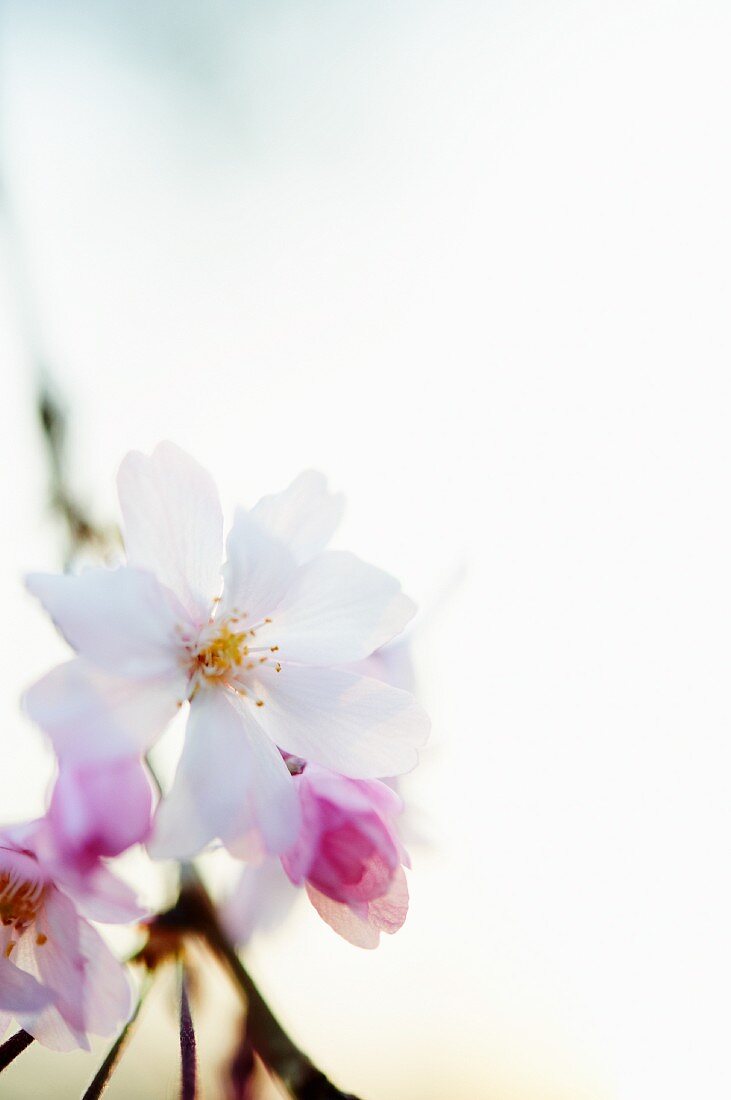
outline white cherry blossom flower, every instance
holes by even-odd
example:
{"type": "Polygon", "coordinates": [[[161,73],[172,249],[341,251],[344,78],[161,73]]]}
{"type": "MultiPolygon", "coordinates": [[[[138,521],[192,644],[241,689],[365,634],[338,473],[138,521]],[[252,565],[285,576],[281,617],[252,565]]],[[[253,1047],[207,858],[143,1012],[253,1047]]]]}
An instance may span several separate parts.
{"type": "Polygon", "coordinates": [[[221,568],[223,519],[217,492],[208,473],[176,446],[164,442],[148,457],[134,451],[124,460],[118,478],[128,564],[115,569],[89,569],[78,575],[32,575],[27,582],[78,656],[38,681],[25,695],[26,712],[49,734],[60,757],[86,760],[147,751],[181,706],[190,704],[185,743],[173,786],[159,808],[152,852],[159,857],[187,858],[216,837],[241,854],[256,849],[277,853],[286,849],[297,833],[299,812],[291,777],[279,749],[356,778],[391,776],[411,770],[428,732],[428,720],[411,695],[344,667],[368,656],[402,630],[415,610],[395,579],[351,554],[324,550],[341,514],[341,499],[328,492],[322,475],[304,472],[282,493],[263,498],[250,512],[238,509],[227,541],[225,565],[221,568]]]}

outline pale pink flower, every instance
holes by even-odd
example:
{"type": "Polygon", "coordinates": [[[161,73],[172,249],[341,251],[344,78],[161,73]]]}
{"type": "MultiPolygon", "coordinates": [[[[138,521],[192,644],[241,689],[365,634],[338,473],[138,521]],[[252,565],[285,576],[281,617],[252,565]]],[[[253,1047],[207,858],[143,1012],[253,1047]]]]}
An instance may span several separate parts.
{"type": "Polygon", "coordinates": [[[342,667],[366,657],[400,631],[414,612],[395,579],[346,552],[323,552],[340,515],[340,499],[327,492],[322,475],[303,473],[282,493],[264,498],[251,512],[237,510],[222,571],[222,513],[215,486],[207,473],[179,448],[164,442],[149,457],[132,452],[121,465],[119,483],[128,565],[115,570],[90,569],[77,576],[33,575],[27,582],[79,656],[49,674],[26,693],[26,711],[50,734],[60,758],[87,759],[146,752],[182,704],[191,702],[184,748],[172,789],[158,812],[153,854],[184,859],[217,837],[239,853],[263,848],[274,853],[287,849],[297,832],[299,811],[292,780],[277,747],[355,778],[400,774],[413,768],[429,722],[410,694],[342,667]]]}
{"type": "Polygon", "coordinates": [[[336,932],[357,946],[371,948],[378,945],[380,932],[394,933],[405,922],[408,906],[408,891],[402,863],[408,866],[408,858],[398,838],[395,823],[403,808],[400,798],[391,788],[376,780],[352,780],[310,764],[299,770],[296,762],[290,761],[301,809],[301,828],[296,841],[279,861],[270,859],[258,866],[246,866],[224,911],[226,925],[237,944],[246,943],[254,931],[266,930],[282,921],[296,896],[290,884],[288,889],[281,868],[292,885],[304,888],[316,911],[336,932]]]}
{"type": "Polygon", "coordinates": [[[44,1045],[55,1050],[90,1049],[89,1035],[109,1035],[125,1021],[131,1010],[131,990],[126,972],[96,931],[80,914],[78,905],[52,863],[47,863],[42,854],[47,829],[36,822],[28,826],[13,828],[0,834],[0,1036],[5,1032],[12,1018],[44,1045]]]}

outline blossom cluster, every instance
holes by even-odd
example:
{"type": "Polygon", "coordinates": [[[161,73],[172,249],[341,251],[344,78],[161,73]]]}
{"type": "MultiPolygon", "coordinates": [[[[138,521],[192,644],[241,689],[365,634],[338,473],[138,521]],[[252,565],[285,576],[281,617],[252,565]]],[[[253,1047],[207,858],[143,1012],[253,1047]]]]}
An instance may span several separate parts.
{"type": "Polygon", "coordinates": [[[0,832],[0,1035],[14,1017],[27,1032],[53,1050],[89,1046],[89,1035],[110,1035],[131,1014],[131,979],[90,921],[133,923],[144,917],[133,892],[112,869],[112,861],[133,846],[144,845],[152,859],[187,861],[221,844],[243,865],[239,883],[225,910],[227,928],[238,945],[280,908],[282,900],[303,888],[318,914],[350,943],[369,948],[402,925],[408,906],[405,853],[397,828],[402,806],[394,778],[414,768],[429,722],[410,692],[389,681],[383,648],[406,627],[415,609],[394,578],[347,552],[327,550],[344,505],[318,473],[305,472],[283,492],[265,497],[251,510],[237,509],[224,549],[223,511],[212,478],[197,462],[171,443],[161,443],[149,457],[133,451],[120,465],[118,484],[126,562],[115,567],[88,567],[76,573],[30,575],[26,582],[74,653],[25,692],[24,711],[47,735],[58,759],[57,776],[44,817],[0,832]],[[185,738],[173,782],[158,798],[151,784],[148,753],[180,712],[185,711],[185,738]]]}

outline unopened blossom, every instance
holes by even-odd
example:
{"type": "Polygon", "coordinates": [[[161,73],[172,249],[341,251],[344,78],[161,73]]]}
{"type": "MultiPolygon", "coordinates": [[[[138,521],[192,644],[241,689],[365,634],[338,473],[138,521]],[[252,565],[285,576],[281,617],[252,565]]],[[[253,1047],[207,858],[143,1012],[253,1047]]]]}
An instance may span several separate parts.
{"type": "Polygon", "coordinates": [[[47,816],[51,824],[60,857],[67,863],[90,869],[100,860],[118,856],[134,845],[144,843],[150,835],[152,824],[153,792],[149,776],[142,760],[136,757],[121,757],[108,760],[72,761],[63,760],[53,789],[47,816]]]}
{"type": "Polygon", "coordinates": [[[285,886],[284,875],[293,886],[303,887],[316,911],[336,932],[357,946],[371,948],[377,946],[381,932],[392,933],[402,926],[408,911],[408,891],[403,866],[409,861],[396,832],[396,821],[402,810],[401,799],[388,785],[376,780],[353,780],[318,767],[289,760],[301,809],[301,827],[296,841],[279,861],[271,859],[258,866],[246,866],[225,911],[226,924],[237,943],[245,943],[254,931],[268,928],[283,918],[296,897],[292,889],[285,886]]]}
{"type": "Polygon", "coordinates": [[[290,846],[299,828],[299,801],[280,749],[355,778],[395,775],[412,769],[429,728],[427,719],[410,694],[348,669],[400,632],[414,611],[395,579],[348,553],[324,551],[340,515],[341,503],[317,473],[303,473],[284,492],[264,498],[249,512],[238,510],[227,542],[226,561],[222,569],[222,512],[215,486],[206,471],[173,444],[163,443],[148,457],[134,451],[124,460],[118,479],[128,565],[115,569],[90,569],[78,575],[32,575],[27,582],[78,656],[47,675],[26,693],[26,711],[48,732],[61,759],[100,759],[147,750],[183,704],[190,704],[185,742],[173,787],[159,809],[153,851],[158,856],[186,858],[217,837],[240,853],[264,849],[278,854],[290,846]]]}
{"type": "Polygon", "coordinates": [[[125,971],[94,928],[80,913],[77,903],[56,874],[55,866],[46,862],[42,854],[44,831],[37,822],[0,833],[0,1035],[4,1034],[12,1019],[44,1045],[55,1050],[90,1049],[90,1035],[111,1035],[124,1021],[131,1011],[131,990],[125,971]]]}
{"type": "Polygon", "coordinates": [[[15,830],[17,838],[27,844],[29,837],[34,850],[64,889],[73,898],[82,913],[92,919],[113,923],[135,921],[147,913],[138,905],[135,892],[110,869],[109,861],[134,845],[144,843],[151,834],[153,795],[149,777],[142,761],[137,758],[116,758],[108,761],[92,760],[86,763],[62,761],[45,816],[15,830]]]}

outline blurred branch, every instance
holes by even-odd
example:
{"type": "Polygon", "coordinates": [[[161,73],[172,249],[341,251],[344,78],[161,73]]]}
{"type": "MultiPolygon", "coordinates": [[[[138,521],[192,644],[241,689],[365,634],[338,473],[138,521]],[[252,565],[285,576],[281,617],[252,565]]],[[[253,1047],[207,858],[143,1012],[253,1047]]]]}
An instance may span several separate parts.
{"type": "Polygon", "coordinates": [[[229,1084],[230,1100],[254,1100],[256,1093],[256,1072],[257,1066],[253,1048],[247,1034],[245,1019],[241,1031],[241,1039],[236,1049],[229,1068],[229,1084]]]}
{"type": "Polygon", "coordinates": [[[120,542],[118,531],[112,526],[104,527],[94,522],[69,489],[67,473],[66,416],[50,385],[42,380],[39,390],[37,403],[38,413],[48,460],[50,497],[51,508],[63,522],[67,532],[68,546],[66,565],[81,551],[88,548],[103,555],[120,542]]]}
{"type": "Polygon", "coordinates": [[[0,1072],[6,1068],[34,1041],[34,1037],[22,1029],[14,1035],[0,1046],[0,1072]]]}
{"type": "MultiPolygon", "coordinates": [[[[354,1095],[344,1093],[333,1084],[295,1044],[275,1016],[246,969],[221,925],[216,909],[194,867],[188,863],[184,868],[183,885],[177,902],[170,910],[157,916],[151,923],[151,938],[193,934],[202,938],[228,971],[245,999],[247,1006],[247,1034],[253,1049],[267,1068],[285,1087],[293,1100],[359,1100],[354,1095]]],[[[141,956],[146,956],[144,947],[141,956]]]]}

